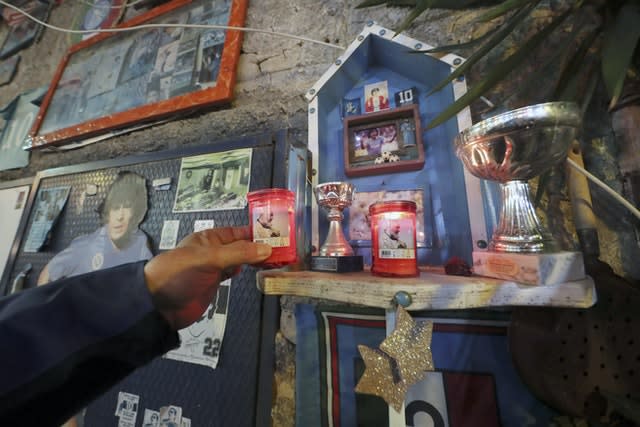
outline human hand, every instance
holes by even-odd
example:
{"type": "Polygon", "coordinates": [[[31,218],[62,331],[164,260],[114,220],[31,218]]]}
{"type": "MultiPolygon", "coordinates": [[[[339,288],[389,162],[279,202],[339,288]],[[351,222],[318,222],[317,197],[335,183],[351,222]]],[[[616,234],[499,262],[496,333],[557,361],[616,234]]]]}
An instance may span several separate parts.
{"type": "Polygon", "coordinates": [[[157,309],[167,320],[174,330],[179,330],[198,320],[213,299],[220,282],[238,272],[241,265],[258,263],[266,259],[271,253],[271,247],[265,244],[249,242],[249,227],[226,227],[210,229],[191,234],[181,241],[175,249],[159,254],[148,262],[144,268],[145,280],[157,309]]]}

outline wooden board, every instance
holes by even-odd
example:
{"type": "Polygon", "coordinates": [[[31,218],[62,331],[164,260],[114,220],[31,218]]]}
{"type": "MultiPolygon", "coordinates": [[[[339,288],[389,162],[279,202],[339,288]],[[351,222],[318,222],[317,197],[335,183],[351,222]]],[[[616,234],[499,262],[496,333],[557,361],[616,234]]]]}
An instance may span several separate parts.
{"type": "Polygon", "coordinates": [[[535,286],[479,276],[466,277],[446,275],[436,269],[421,272],[420,276],[415,278],[388,278],[373,276],[369,271],[353,273],[330,273],[303,271],[289,272],[278,270],[266,270],[257,273],[257,284],[260,290],[268,295],[289,295],[320,298],[381,308],[391,307],[395,293],[402,291],[406,292],[411,296],[412,302],[408,310],[460,309],[509,306],[549,306],[586,308],[596,304],[596,295],[593,281],[589,276],[582,280],[546,286],[535,286]]]}

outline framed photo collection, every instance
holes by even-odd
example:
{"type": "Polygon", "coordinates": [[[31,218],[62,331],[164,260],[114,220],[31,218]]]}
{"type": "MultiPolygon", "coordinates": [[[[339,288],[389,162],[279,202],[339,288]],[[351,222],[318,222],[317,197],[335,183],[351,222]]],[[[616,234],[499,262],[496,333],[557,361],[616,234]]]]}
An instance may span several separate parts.
{"type": "Polygon", "coordinates": [[[121,24],[118,29],[153,24],[147,28],[98,34],[71,47],[59,65],[29,136],[31,149],[61,144],[102,134],[109,131],[185,113],[201,108],[229,103],[232,97],[242,37],[241,31],[206,28],[183,28],[183,24],[243,26],[248,0],[174,0],[121,24]]]}

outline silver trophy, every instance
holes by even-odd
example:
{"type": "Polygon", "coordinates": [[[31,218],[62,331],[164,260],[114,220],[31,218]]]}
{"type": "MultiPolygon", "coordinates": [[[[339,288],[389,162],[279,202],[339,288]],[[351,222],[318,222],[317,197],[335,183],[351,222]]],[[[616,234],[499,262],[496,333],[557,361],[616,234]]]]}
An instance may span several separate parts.
{"type": "Polygon", "coordinates": [[[333,257],[354,256],[354,251],[344,236],[341,222],[343,218],[343,210],[351,205],[356,190],[352,184],[345,182],[328,182],[316,186],[314,190],[316,199],[319,206],[323,207],[328,212],[327,216],[330,222],[328,235],[324,243],[320,249],[320,255],[333,257]]]}
{"type": "Polygon", "coordinates": [[[499,252],[536,253],[555,249],[551,235],[542,228],[530,198],[528,180],[537,176],[565,158],[569,148],[582,122],[580,110],[576,104],[565,102],[552,102],[529,106],[500,114],[473,125],[462,132],[455,139],[456,153],[470,173],[480,178],[500,182],[502,202],[498,225],[493,234],[489,249],[499,252]]]}

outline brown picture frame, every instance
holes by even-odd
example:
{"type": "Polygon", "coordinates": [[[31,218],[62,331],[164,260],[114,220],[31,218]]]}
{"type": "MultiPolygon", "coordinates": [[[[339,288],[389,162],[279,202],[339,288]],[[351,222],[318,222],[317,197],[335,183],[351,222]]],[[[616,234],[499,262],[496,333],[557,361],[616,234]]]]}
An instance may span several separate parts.
{"type": "Polygon", "coordinates": [[[348,116],[343,120],[344,130],[343,141],[345,174],[350,177],[373,175],[395,172],[418,170],[422,169],[425,160],[421,134],[422,135],[418,106],[413,104],[395,109],[355,116],[348,116]]]}
{"type": "Polygon", "coordinates": [[[230,5],[223,0],[174,0],[121,24],[117,28],[151,24],[169,24],[174,26],[145,28],[130,31],[101,33],[71,47],[60,63],[29,134],[26,149],[34,149],[63,144],[104,134],[110,131],[180,115],[199,109],[227,104],[232,100],[243,33],[235,30],[193,29],[179,28],[179,24],[213,24],[243,27],[249,0],[231,0],[230,5]]]}

